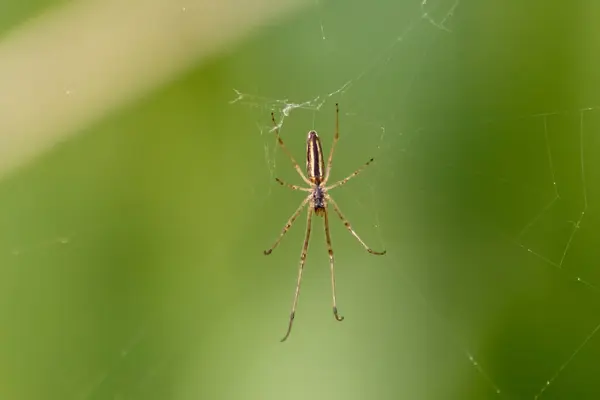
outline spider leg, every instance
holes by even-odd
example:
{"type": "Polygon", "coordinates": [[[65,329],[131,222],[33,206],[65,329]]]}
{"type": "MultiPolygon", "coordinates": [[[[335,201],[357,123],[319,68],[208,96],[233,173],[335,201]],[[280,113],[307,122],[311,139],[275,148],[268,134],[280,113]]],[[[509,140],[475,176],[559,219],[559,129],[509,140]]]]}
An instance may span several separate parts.
{"type": "Polygon", "coordinates": [[[275,178],[275,179],[280,185],[285,186],[293,190],[297,190],[302,191],[309,192],[313,189],[307,188],[306,188],[295,185],[290,184],[285,182],[278,178],[275,178]]]}
{"type": "Polygon", "coordinates": [[[339,139],[339,106],[337,102],[336,105],[336,114],[335,133],[333,143],[329,154],[326,173],[324,180],[324,184],[328,181],[330,174],[332,166],[333,154],[339,139]]]}
{"type": "Polygon", "coordinates": [[[284,236],[291,227],[294,222],[301,212],[311,197],[309,196],[305,198],[305,199],[294,213],[289,219],[283,229],[280,235],[273,245],[269,249],[264,251],[264,255],[269,255],[278,245],[284,236]]]}
{"type": "Polygon", "coordinates": [[[330,190],[342,185],[346,184],[350,179],[356,176],[361,172],[374,161],[374,158],[372,158],[364,164],[350,175],[344,179],[337,182],[333,184],[328,187],[326,187],[326,190],[330,190]]]}
{"type": "Polygon", "coordinates": [[[301,253],[299,269],[296,288],[291,312],[287,331],[281,342],[285,341],[289,336],[291,332],[294,319],[299,296],[300,289],[303,271],[308,249],[311,230],[311,223],[313,211],[312,207],[308,209],[307,218],[307,224],[305,238],[302,251],[301,253]]]}
{"type": "Polygon", "coordinates": [[[334,269],[334,257],[329,228],[329,222],[327,208],[324,208],[324,224],[330,263],[331,282],[332,292],[332,298],[333,310],[334,316],[337,321],[343,321],[344,317],[339,315],[338,312],[336,300],[335,270],[334,269]]]}
{"type": "Polygon", "coordinates": [[[298,164],[292,155],[284,144],[284,143],[280,136],[278,126],[275,120],[274,114],[272,111],[271,115],[274,126],[274,131],[279,144],[284,151],[293,163],[294,167],[298,173],[309,186],[311,183],[304,174],[300,168],[298,164]]]}
{"type": "Polygon", "coordinates": [[[336,203],[329,195],[326,195],[326,199],[331,203],[335,211],[346,227],[349,231],[362,245],[369,253],[376,255],[382,255],[386,254],[386,249],[381,252],[377,252],[371,249],[358,235],[352,228],[348,220],[344,217],[336,203]]]}

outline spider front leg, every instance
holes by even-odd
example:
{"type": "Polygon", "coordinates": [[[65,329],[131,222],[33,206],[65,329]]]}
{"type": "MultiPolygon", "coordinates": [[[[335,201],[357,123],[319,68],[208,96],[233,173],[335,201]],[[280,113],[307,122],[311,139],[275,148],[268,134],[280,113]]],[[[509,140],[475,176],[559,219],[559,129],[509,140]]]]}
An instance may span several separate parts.
{"type": "Polygon", "coordinates": [[[338,312],[336,300],[335,270],[334,269],[334,257],[329,228],[328,212],[326,208],[324,210],[324,223],[328,250],[330,262],[331,285],[332,289],[332,296],[333,310],[334,316],[337,321],[343,321],[344,317],[339,315],[338,312]]]}
{"type": "Polygon", "coordinates": [[[331,203],[335,211],[344,224],[348,230],[362,245],[370,254],[379,255],[386,255],[386,250],[381,251],[383,252],[378,252],[371,249],[359,236],[352,228],[348,220],[344,217],[336,203],[329,195],[326,195],[327,200],[331,203]]]}
{"type": "Polygon", "coordinates": [[[304,243],[301,254],[300,261],[299,269],[296,288],[291,312],[287,331],[281,342],[284,342],[289,336],[291,332],[295,315],[295,313],[299,297],[303,271],[308,250],[310,236],[311,230],[311,224],[313,209],[309,208],[307,215],[307,224],[304,243]]]}

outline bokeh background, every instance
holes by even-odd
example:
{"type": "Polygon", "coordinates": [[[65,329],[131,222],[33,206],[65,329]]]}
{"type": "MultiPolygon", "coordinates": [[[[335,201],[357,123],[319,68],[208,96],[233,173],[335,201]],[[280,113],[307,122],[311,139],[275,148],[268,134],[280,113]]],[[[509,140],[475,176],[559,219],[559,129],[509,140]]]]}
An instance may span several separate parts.
{"type": "MultiPolygon", "coordinates": [[[[112,10],[132,30],[113,45],[145,46],[143,51],[103,57],[111,49],[92,40],[77,40],[81,14],[64,10],[95,10],[93,1],[4,1],[0,7],[0,89],[5,116],[24,115],[13,124],[0,124],[5,156],[20,158],[3,169],[0,192],[0,399],[27,399],[596,399],[600,393],[597,376],[600,351],[599,193],[600,112],[599,5],[584,2],[506,1],[482,2],[406,0],[369,2],[318,0],[259,21],[234,35],[232,26],[213,18],[213,30],[177,32],[165,42],[143,39],[144,7],[112,10]],[[302,183],[274,139],[269,112],[275,111],[286,144],[302,165],[307,130],[317,129],[328,152],[333,135],[336,101],[340,104],[341,138],[334,162],[333,178],[342,178],[373,156],[376,164],[332,194],[363,240],[377,250],[386,248],[386,257],[369,256],[332,213],[331,228],[336,260],[339,310],[347,318],[340,324],[331,315],[328,259],[321,219],[315,219],[294,331],[286,343],[279,343],[287,325],[306,220],[301,216],[272,256],[263,256],[303,197],[278,185],[273,178],[302,183]],[[57,40],[75,61],[69,62],[44,45],[44,59],[68,76],[84,75],[73,62],[84,59],[97,67],[88,79],[61,86],[28,63],[3,75],[2,62],[35,59],[36,43],[48,40],[40,26],[63,16],[57,40]],[[103,72],[123,67],[134,79],[107,80],[103,72]],[[59,123],[43,110],[64,105],[59,123]],[[14,85],[32,83],[29,101],[14,85]],[[45,83],[51,83],[41,105],[34,102],[45,83]],[[91,96],[88,84],[115,96],[91,96]],[[18,36],[30,32],[28,45],[20,47],[18,36]],[[200,54],[207,42],[221,47],[200,54]],[[236,38],[220,43],[219,33],[236,38]],[[177,57],[163,52],[176,47],[177,57]]],[[[146,7],[163,7],[153,18],[202,22],[207,1],[153,2],[146,7]]],[[[237,1],[226,11],[240,21],[253,18],[237,1]]],[[[114,33],[110,17],[94,29],[114,33]]]]}

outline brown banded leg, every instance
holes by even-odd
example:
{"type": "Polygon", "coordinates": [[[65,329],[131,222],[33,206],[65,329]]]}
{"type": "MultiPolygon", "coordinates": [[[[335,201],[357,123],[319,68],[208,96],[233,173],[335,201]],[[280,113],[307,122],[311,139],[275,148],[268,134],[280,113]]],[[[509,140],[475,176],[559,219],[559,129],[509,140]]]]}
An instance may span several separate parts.
{"type": "Polygon", "coordinates": [[[332,298],[333,310],[334,316],[337,321],[343,321],[344,317],[339,315],[338,312],[336,300],[335,270],[334,269],[334,256],[331,241],[329,227],[328,212],[326,208],[324,210],[324,223],[328,250],[330,262],[331,285],[332,289],[332,298]]]}
{"type": "Polygon", "coordinates": [[[361,172],[374,161],[374,158],[372,158],[364,164],[350,175],[344,179],[337,182],[327,187],[326,186],[326,190],[330,190],[342,185],[346,184],[350,179],[356,176],[361,172]]]}
{"type": "Polygon", "coordinates": [[[285,186],[293,190],[304,191],[309,192],[313,189],[301,187],[296,185],[294,185],[287,183],[276,177],[275,179],[280,185],[285,186]]]}
{"type": "Polygon", "coordinates": [[[271,248],[264,251],[264,255],[269,255],[275,249],[282,239],[283,237],[291,227],[294,222],[303,209],[310,199],[310,196],[305,198],[305,199],[294,213],[289,219],[282,231],[280,235],[271,248]]]}
{"type": "Polygon", "coordinates": [[[335,131],[333,143],[329,154],[326,173],[324,180],[324,184],[328,181],[330,174],[332,166],[333,154],[339,139],[339,106],[337,102],[336,105],[336,112],[335,131]]]}
{"type": "Polygon", "coordinates": [[[274,114],[272,111],[271,115],[273,124],[274,124],[274,129],[277,140],[280,146],[284,151],[293,163],[294,167],[298,173],[309,186],[311,183],[306,177],[300,168],[298,164],[292,155],[284,144],[284,143],[280,136],[278,126],[275,120],[274,114]]]}
{"type": "Polygon", "coordinates": [[[285,341],[289,336],[291,332],[297,306],[301,284],[303,271],[308,249],[311,230],[311,224],[313,209],[309,208],[307,215],[307,224],[305,238],[302,251],[301,253],[299,269],[296,288],[291,312],[287,331],[281,342],[285,341]]]}
{"type": "Polygon", "coordinates": [[[352,228],[348,220],[344,217],[336,203],[328,194],[326,197],[327,201],[331,203],[335,211],[346,227],[349,231],[362,245],[369,253],[376,255],[382,255],[386,254],[386,250],[381,252],[377,252],[371,249],[358,235],[352,228]]]}

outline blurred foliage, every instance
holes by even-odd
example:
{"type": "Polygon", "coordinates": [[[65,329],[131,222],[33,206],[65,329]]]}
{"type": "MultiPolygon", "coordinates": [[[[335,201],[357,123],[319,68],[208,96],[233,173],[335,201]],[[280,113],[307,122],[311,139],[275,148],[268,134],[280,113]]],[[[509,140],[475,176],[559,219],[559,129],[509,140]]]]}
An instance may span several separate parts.
{"type": "MultiPolygon", "coordinates": [[[[594,104],[598,68],[580,68],[574,45],[589,45],[581,10],[571,3],[546,8],[546,2],[498,2],[474,5],[451,2],[391,1],[372,4],[353,2],[320,2],[311,11],[262,30],[229,56],[193,70],[93,126],[5,180],[0,187],[0,254],[1,264],[0,397],[10,399],[433,399],[532,398],[551,379],[545,398],[597,398],[600,387],[592,377],[600,349],[597,335],[600,275],[596,269],[598,139],[598,111],[581,111],[594,104]],[[344,177],[374,155],[376,163],[353,181],[332,193],[359,234],[374,248],[389,250],[384,259],[368,255],[335,217],[331,217],[340,310],[347,319],[339,325],[331,317],[328,261],[320,219],[315,220],[295,329],[287,343],[279,343],[287,323],[304,231],[304,218],[299,218],[280,246],[268,258],[263,255],[303,197],[275,184],[274,176],[300,184],[289,161],[276,146],[269,121],[272,109],[283,122],[282,136],[302,166],[307,129],[317,128],[328,153],[333,132],[335,101],[341,104],[341,139],[334,163],[334,179],[344,177]]],[[[2,6],[1,33],[50,7],[49,2],[9,2],[2,6]]],[[[595,52],[584,62],[597,66],[595,52]]]]}

